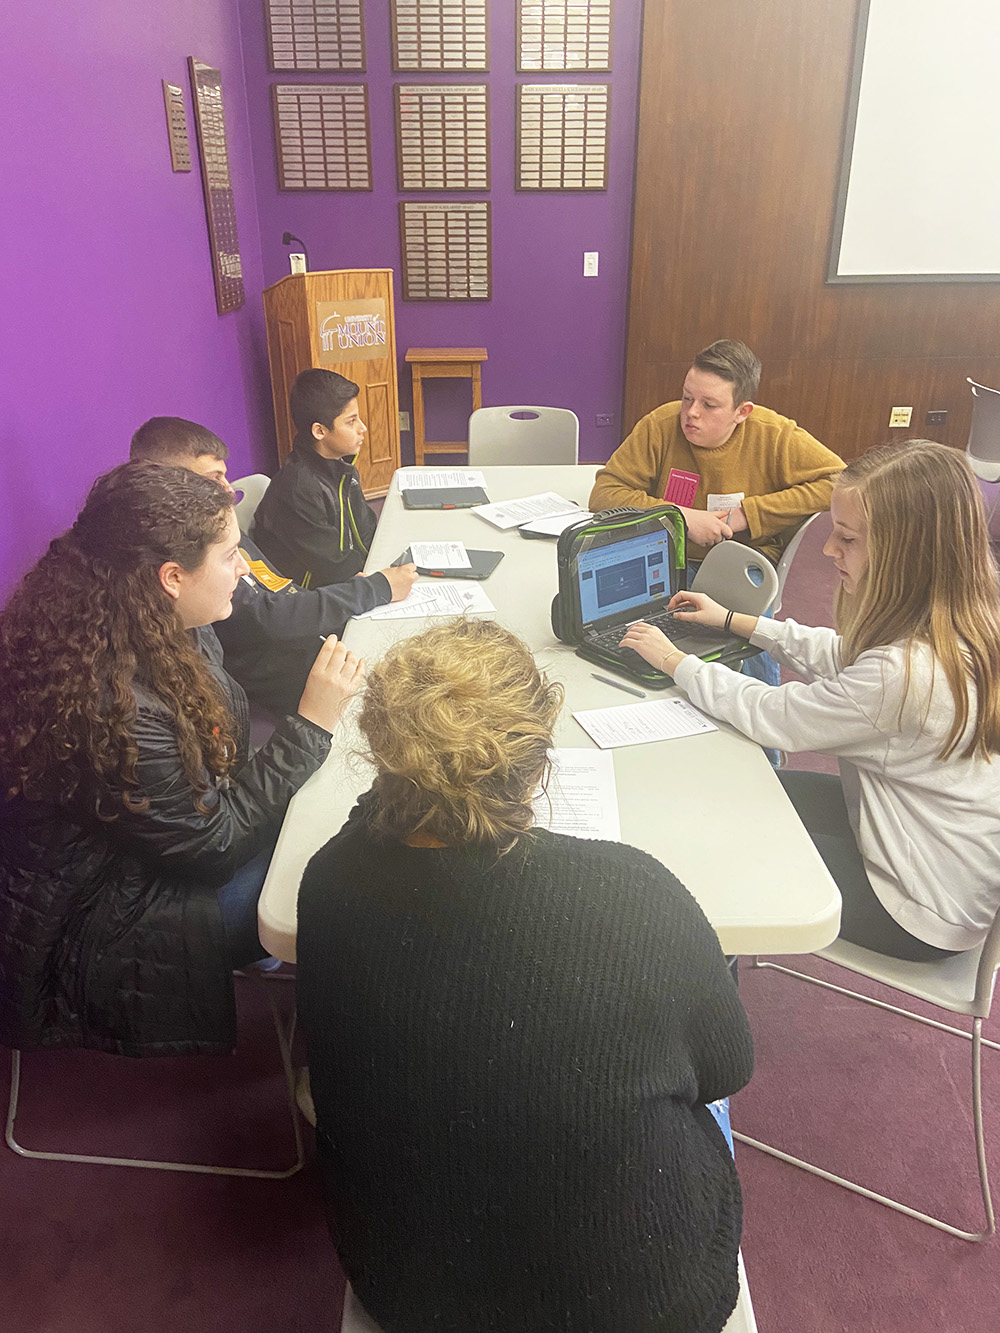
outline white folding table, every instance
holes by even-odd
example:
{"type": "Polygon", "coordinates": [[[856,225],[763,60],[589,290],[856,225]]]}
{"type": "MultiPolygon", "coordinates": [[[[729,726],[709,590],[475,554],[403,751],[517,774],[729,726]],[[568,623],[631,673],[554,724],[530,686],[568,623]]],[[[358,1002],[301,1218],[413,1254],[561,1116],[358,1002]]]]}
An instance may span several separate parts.
{"type": "MultiPolygon", "coordinates": [[[[714,733],[613,750],[622,840],[649,852],[674,872],[699,901],[727,954],[808,952],[828,945],[837,935],[840,917],[839,892],[760,748],[723,723],[714,733]]],[[[397,472],[387,496],[366,569],[370,572],[390,565],[412,541],[460,540],[469,548],[503,550],[504,558],[483,587],[496,608],[496,618],[526,640],[546,673],[566,686],[566,704],[555,731],[556,746],[591,748],[593,743],[571,715],[575,710],[633,703],[629,696],[593,678],[593,667],[553,637],[548,613],[557,585],[555,541],[523,539],[515,530],[500,531],[469,510],[410,511],[402,503],[397,472]]],[[[342,826],[357,796],[370,785],[370,770],[352,754],[360,747],[356,699],[336,732],[331,756],[290,803],[260,900],[260,941],[275,956],[294,962],[298,884],[309,858],[342,826]]],[[[493,502],[551,491],[586,505],[596,468],[587,465],[485,468],[488,494],[493,502]]],[[[344,635],[346,643],[370,662],[377,660],[391,643],[435,623],[430,617],[382,621],[352,620],[344,635]]]]}

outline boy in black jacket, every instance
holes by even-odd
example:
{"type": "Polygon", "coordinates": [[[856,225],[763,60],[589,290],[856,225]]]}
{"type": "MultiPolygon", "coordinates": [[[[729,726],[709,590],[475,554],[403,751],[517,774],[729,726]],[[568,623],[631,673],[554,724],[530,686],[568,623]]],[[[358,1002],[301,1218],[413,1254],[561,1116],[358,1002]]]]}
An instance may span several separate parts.
{"type": "Polygon", "coordinates": [[[297,431],[292,451],[257,508],[252,534],[268,558],[305,587],[318,587],[346,581],[363,569],[377,519],[364,497],[355,463],[367,429],[359,414],[357,384],[332,371],[314,367],[299,373],[290,391],[289,409],[297,431]]]}
{"type": "MultiPolygon", "coordinates": [[[[294,713],[322,636],[341,635],[350,617],[406,596],[416,577],[415,566],[397,567],[314,590],[305,590],[275,570],[254,543],[241,532],[241,553],[251,568],[234,592],[232,616],[214,626],[224,651],[226,669],[239,681],[253,703],[278,713],[294,713]]],[[[156,417],[143,424],[131,438],[130,457],[189,469],[230,490],[226,473],[227,445],[207,428],[178,417],[156,417]]]]}

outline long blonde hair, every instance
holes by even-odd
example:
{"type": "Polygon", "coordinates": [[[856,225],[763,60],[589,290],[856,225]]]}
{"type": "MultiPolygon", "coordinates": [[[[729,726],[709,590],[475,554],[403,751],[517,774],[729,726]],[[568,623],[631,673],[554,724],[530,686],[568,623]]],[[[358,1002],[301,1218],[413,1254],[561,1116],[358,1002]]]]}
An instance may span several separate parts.
{"type": "Polygon", "coordinates": [[[562,687],[549,682],[538,669],[529,650],[516,636],[492,621],[464,620],[437,627],[395,645],[370,672],[359,722],[377,772],[378,808],[373,821],[380,832],[401,839],[418,832],[450,845],[470,843],[490,845],[503,854],[533,825],[532,798],[546,772],[553,727],[563,702],[562,687]]]}
{"type": "Polygon", "coordinates": [[[838,492],[850,492],[858,501],[867,523],[868,567],[853,595],[838,590],[835,621],[842,636],[842,660],[847,666],[867,650],[903,641],[907,646],[904,700],[909,687],[913,643],[927,643],[944,673],[955,703],[955,719],[938,758],[951,757],[970,720],[970,679],[976,695],[974,728],[961,757],[1000,753],[1000,586],[997,568],[990,549],[981,494],[963,453],[927,440],[912,440],[871,449],[849,464],[834,483],[838,492]]]}

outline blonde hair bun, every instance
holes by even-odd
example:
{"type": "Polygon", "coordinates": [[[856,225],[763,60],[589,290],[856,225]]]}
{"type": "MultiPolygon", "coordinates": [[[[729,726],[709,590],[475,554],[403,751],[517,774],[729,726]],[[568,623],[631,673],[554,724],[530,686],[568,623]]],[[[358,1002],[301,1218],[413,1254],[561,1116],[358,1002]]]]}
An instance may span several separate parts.
{"type": "Polygon", "coordinates": [[[437,627],[395,645],[370,672],[359,723],[377,772],[378,828],[389,835],[400,839],[419,831],[449,845],[470,842],[489,844],[506,851],[532,824],[531,799],[545,773],[554,724],[563,703],[562,688],[547,681],[523,641],[493,620],[462,620],[437,627]]]}

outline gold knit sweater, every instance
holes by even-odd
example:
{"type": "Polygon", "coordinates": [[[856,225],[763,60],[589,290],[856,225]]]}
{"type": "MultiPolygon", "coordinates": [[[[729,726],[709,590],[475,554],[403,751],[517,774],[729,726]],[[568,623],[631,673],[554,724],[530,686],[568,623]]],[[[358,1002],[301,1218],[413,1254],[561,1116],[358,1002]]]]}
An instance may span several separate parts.
{"type": "MultiPolygon", "coordinates": [[[[589,503],[593,511],[627,505],[644,508],[662,504],[671,469],[698,474],[701,478],[691,508],[706,509],[708,495],[743,492],[748,529],[737,537],[776,562],[795,529],[810,515],[828,509],[834,476],[846,466],[843,460],[791,420],[758,405],[724,445],[711,450],[692,446],[684,436],[680,424],[680,401],[663,405],[644,417],[597,475],[589,503]]],[[[707,549],[689,543],[688,560],[702,560],[707,549]]]]}

